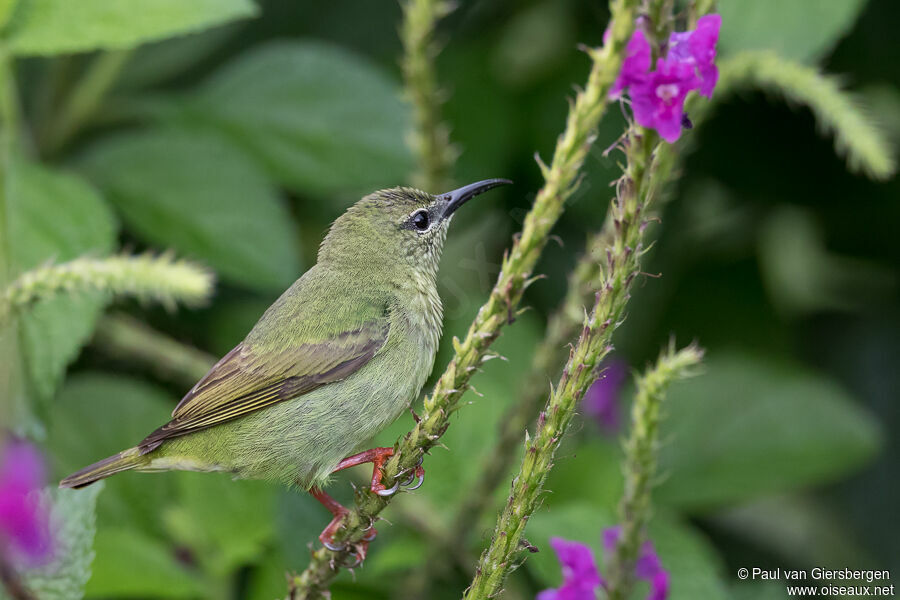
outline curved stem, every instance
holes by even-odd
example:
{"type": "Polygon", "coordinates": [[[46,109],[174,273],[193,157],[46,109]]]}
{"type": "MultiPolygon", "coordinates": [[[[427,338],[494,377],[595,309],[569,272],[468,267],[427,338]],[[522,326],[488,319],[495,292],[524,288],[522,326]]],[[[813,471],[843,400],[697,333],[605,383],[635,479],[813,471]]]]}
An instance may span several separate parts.
{"type": "Polygon", "coordinates": [[[525,455],[516,475],[505,507],[498,517],[491,543],[482,555],[474,579],[465,596],[466,600],[491,598],[498,592],[521,549],[529,546],[523,536],[526,523],[538,506],[544,482],[551,468],[554,455],[574,414],[577,403],[597,374],[596,369],[609,350],[614,329],[622,321],[630,287],[639,270],[639,260],[644,250],[642,242],[646,222],[644,214],[654,192],[654,153],[661,143],[655,133],[632,126],[626,144],[627,167],[617,186],[617,195],[610,209],[615,232],[601,266],[601,276],[598,281],[595,304],[569,357],[558,384],[552,390],[545,409],[539,417],[534,439],[526,439],[525,455]]]}
{"type": "Polygon", "coordinates": [[[114,295],[126,295],[147,300],[154,300],[172,308],[176,302],[195,304],[203,302],[210,296],[213,286],[213,277],[211,272],[187,262],[173,259],[171,255],[154,256],[142,255],[138,256],[114,256],[96,259],[83,257],[61,264],[44,266],[25,272],[0,291],[0,328],[8,323],[11,318],[36,302],[63,293],[76,293],[86,291],[97,291],[114,295]]]}
{"type": "Polygon", "coordinates": [[[650,493],[656,473],[656,462],[659,437],[660,408],[668,386],[676,380],[692,375],[691,369],[700,364],[704,351],[693,343],[678,352],[672,344],[659,358],[655,366],[638,379],[635,399],[632,409],[632,425],[629,437],[625,444],[624,472],[625,476],[625,489],[620,507],[620,517],[622,529],[610,566],[610,573],[607,595],[608,600],[625,600],[629,598],[634,581],[634,569],[651,511],[650,493]]]}

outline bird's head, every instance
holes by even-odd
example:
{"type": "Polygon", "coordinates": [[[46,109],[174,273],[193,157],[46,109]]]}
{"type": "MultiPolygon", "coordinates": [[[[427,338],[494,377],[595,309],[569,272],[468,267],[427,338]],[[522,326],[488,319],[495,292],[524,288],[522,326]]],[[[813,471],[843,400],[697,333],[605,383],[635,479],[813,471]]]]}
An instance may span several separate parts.
{"type": "Polygon", "coordinates": [[[433,274],[437,268],[450,220],[457,209],[474,197],[497,186],[512,183],[504,179],[490,179],[470,184],[446,193],[434,195],[412,188],[400,187],[381,190],[368,195],[352,206],[334,222],[319,251],[318,262],[358,269],[382,271],[389,266],[411,267],[433,274]]]}

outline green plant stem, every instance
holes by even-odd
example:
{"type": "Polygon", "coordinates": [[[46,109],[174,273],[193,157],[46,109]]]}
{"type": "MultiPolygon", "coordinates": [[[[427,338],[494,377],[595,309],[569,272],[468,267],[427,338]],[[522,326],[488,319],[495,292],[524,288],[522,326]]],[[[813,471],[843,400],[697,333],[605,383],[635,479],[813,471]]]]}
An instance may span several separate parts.
{"type": "Polygon", "coordinates": [[[132,52],[128,49],[103,53],[94,59],[71,93],[43,132],[41,147],[44,155],[52,156],[61,150],[65,145],[83,126],[88,119],[95,113],[103,98],[115,82],[119,74],[131,57],[132,52]]]}
{"type": "Polygon", "coordinates": [[[656,473],[661,407],[668,386],[674,381],[692,375],[692,369],[701,363],[704,351],[693,344],[679,351],[672,344],[660,357],[655,366],[638,379],[635,399],[632,409],[632,426],[625,448],[624,470],[625,476],[625,486],[620,508],[621,533],[610,565],[607,592],[609,600],[625,600],[629,598],[634,582],[634,568],[644,536],[644,530],[651,515],[651,499],[650,494],[656,473]]]}
{"type": "Polygon", "coordinates": [[[698,21],[699,17],[714,12],[718,0],[690,0],[688,7],[688,19],[687,28],[688,30],[695,29],[698,21]]]}
{"type": "Polygon", "coordinates": [[[403,4],[403,18],[400,35],[404,50],[402,65],[406,95],[412,106],[414,123],[410,141],[419,161],[418,171],[413,178],[413,184],[422,189],[438,193],[449,187],[448,178],[457,154],[449,139],[449,128],[441,121],[440,110],[444,100],[438,87],[434,64],[434,59],[439,50],[433,39],[434,30],[437,22],[452,10],[452,4],[444,0],[406,0],[403,4]]]}
{"type": "Polygon", "coordinates": [[[455,544],[464,544],[476,526],[481,516],[490,505],[494,491],[507,474],[514,461],[523,433],[536,417],[545,400],[545,386],[548,379],[557,373],[563,362],[562,348],[576,336],[584,318],[584,310],[594,293],[594,286],[600,274],[599,266],[601,257],[610,243],[613,232],[611,222],[606,222],[603,229],[589,239],[584,255],[579,259],[569,278],[566,295],[560,307],[549,319],[545,336],[535,349],[529,372],[519,394],[519,401],[507,409],[500,421],[500,428],[495,446],[488,454],[488,459],[455,516],[451,530],[455,544]]]}
{"type": "Polygon", "coordinates": [[[545,409],[539,417],[534,438],[526,438],[525,454],[512,486],[506,505],[498,517],[491,542],[479,561],[475,577],[465,596],[467,600],[485,599],[497,595],[521,548],[529,546],[522,537],[527,521],[539,505],[543,485],[550,470],[555,452],[574,414],[577,403],[597,374],[595,369],[609,351],[613,331],[623,318],[631,284],[639,272],[639,261],[643,251],[643,237],[646,224],[645,213],[659,185],[655,178],[654,156],[660,145],[658,135],[633,125],[629,130],[624,145],[627,161],[624,176],[617,182],[616,196],[609,209],[613,233],[601,263],[594,306],[569,357],[558,384],[552,390],[545,409]]]}
{"type": "Polygon", "coordinates": [[[128,295],[143,300],[157,301],[168,307],[174,307],[175,303],[200,304],[212,294],[213,276],[208,270],[184,261],[176,260],[170,255],[153,256],[147,254],[138,256],[115,256],[103,258],[78,258],[65,263],[36,268],[21,275],[0,292],[0,328],[12,318],[36,302],[63,293],[77,293],[87,291],[97,291],[113,295],[128,295]]]}
{"type": "Polygon", "coordinates": [[[110,314],[100,320],[93,339],[93,346],[111,358],[137,364],[145,367],[160,379],[171,381],[186,388],[191,387],[209,371],[216,361],[215,357],[199,349],[182,343],[162,333],[155,330],[139,320],[126,314],[110,314]]]}
{"type": "MultiPolygon", "coordinates": [[[[0,289],[5,286],[11,276],[10,249],[7,208],[8,180],[8,166],[15,151],[19,121],[19,111],[13,59],[4,45],[0,44],[0,289]]],[[[18,330],[14,323],[4,325],[0,320],[0,393],[7,399],[0,403],[0,426],[9,427],[24,421],[27,408],[21,393],[21,358],[18,348],[18,330]]]]}
{"type": "MultiPolygon", "coordinates": [[[[561,306],[549,319],[545,336],[535,348],[529,373],[520,389],[518,401],[507,409],[501,418],[496,441],[479,471],[479,475],[465,496],[451,521],[446,544],[432,544],[432,553],[422,569],[414,573],[409,584],[409,598],[427,598],[427,589],[451,566],[444,558],[451,549],[466,548],[473,531],[477,530],[479,520],[492,504],[495,490],[506,477],[517,456],[523,433],[537,416],[545,400],[545,384],[561,368],[564,357],[561,352],[567,343],[575,337],[584,317],[584,307],[593,295],[593,286],[599,276],[599,258],[608,246],[612,229],[608,220],[602,231],[590,237],[585,254],[577,263],[569,278],[566,296],[561,306]]],[[[460,568],[467,569],[468,565],[460,564],[460,568]]]]}
{"type": "MultiPolygon", "coordinates": [[[[593,140],[596,127],[606,107],[608,92],[621,66],[625,46],[633,31],[637,0],[613,0],[610,34],[603,49],[589,51],[593,63],[587,84],[572,103],[564,133],[559,138],[550,166],[540,163],[545,182],[525,219],[523,229],[504,258],[500,275],[486,303],[481,307],[464,340],[453,339],[455,354],[435,386],[431,396],[425,398],[423,415],[414,428],[395,445],[396,452],[384,467],[384,485],[392,485],[395,479],[414,470],[424,453],[434,446],[449,425],[449,417],[455,411],[473,373],[489,358],[488,349],[503,327],[515,318],[524,291],[532,281],[532,272],[548,240],[551,230],[563,212],[565,202],[574,190],[577,176],[593,140]]],[[[322,598],[331,580],[350,555],[351,548],[336,553],[323,548],[314,552],[309,567],[291,580],[291,598],[322,598]]],[[[389,499],[360,490],[355,503],[334,538],[339,542],[358,543],[377,516],[389,503],[389,499]]]]}

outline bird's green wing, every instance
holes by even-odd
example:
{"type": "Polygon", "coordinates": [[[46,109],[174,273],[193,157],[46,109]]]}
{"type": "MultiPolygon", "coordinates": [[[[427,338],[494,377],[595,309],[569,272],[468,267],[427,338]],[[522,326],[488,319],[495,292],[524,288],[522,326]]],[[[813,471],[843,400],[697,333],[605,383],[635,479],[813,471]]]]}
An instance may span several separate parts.
{"type": "Polygon", "coordinates": [[[301,343],[290,344],[276,351],[244,341],[220,360],[188,393],[175,408],[172,420],[149,435],[139,446],[144,453],[156,448],[165,440],[223,423],[287,399],[295,398],[325,384],[346,378],[369,361],[385,343],[389,332],[389,319],[384,316],[366,321],[354,329],[329,335],[323,339],[307,340],[301,343]]]}

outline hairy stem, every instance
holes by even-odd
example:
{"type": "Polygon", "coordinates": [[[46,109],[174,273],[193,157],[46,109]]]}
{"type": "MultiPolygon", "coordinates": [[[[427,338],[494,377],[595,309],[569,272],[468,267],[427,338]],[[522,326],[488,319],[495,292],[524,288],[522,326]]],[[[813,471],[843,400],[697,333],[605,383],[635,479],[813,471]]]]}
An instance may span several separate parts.
{"type": "Polygon", "coordinates": [[[516,475],[506,505],[498,518],[490,545],[481,556],[475,577],[465,596],[467,600],[490,598],[499,592],[506,575],[514,565],[522,547],[527,547],[523,534],[528,519],[538,507],[544,482],[552,466],[553,457],[574,414],[577,403],[597,374],[595,369],[609,351],[613,331],[623,318],[631,284],[639,272],[639,261],[643,251],[644,213],[656,187],[653,177],[654,171],[654,152],[660,144],[655,133],[632,126],[625,143],[627,162],[625,173],[617,184],[617,192],[610,209],[615,232],[602,262],[593,309],[585,321],[576,345],[572,348],[558,384],[552,390],[544,411],[539,416],[535,436],[526,440],[525,456],[516,475]]]}
{"type": "Polygon", "coordinates": [[[613,232],[611,222],[607,221],[601,231],[591,236],[584,254],[579,260],[569,278],[566,295],[560,307],[549,319],[545,336],[535,349],[527,378],[520,388],[519,401],[509,407],[501,419],[496,443],[478,478],[456,514],[451,530],[455,544],[464,544],[491,501],[493,492],[505,477],[515,458],[523,433],[536,417],[545,400],[546,381],[561,369],[564,357],[561,353],[567,343],[575,338],[583,321],[585,306],[590,302],[600,271],[599,265],[601,257],[610,243],[613,232]]]}
{"type": "Polygon", "coordinates": [[[8,323],[13,316],[25,310],[35,302],[64,293],[75,293],[89,291],[97,291],[117,296],[122,295],[132,296],[142,300],[155,300],[167,306],[174,306],[176,302],[195,304],[205,301],[212,293],[213,279],[211,272],[187,262],[173,259],[171,255],[154,256],[148,254],[137,256],[115,256],[103,258],[78,258],[62,264],[44,266],[25,272],[0,291],[0,327],[8,323]]]}
{"type": "Polygon", "coordinates": [[[441,121],[440,110],[444,100],[438,87],[434,64],[434,59],[438,52],[438,47],[433,38],[436,23],[453,9],[451,3],[445,0],[407,0],[403,4],[403,20],[400,33],[404,51],[402,63],[406,95],[412,106],[414,123],[410,141],[419,161],[418,171],[413,178],[413,185],[436,194],[447,188],[451,169],[457,154],[449,139],[449,128],[441,121]]]}
{"type": "Polygon", "coordinates": [[[722,61],[716,99],[720,101],[729,94],[746,87],[757,88],[773,95],[783,97],[786,101],[808,107],[813,113],[820,128],[834,135],[837,154],[844,156],[851,171],[864,173],[874,180],[886,180],[896,171],[895,152],[890,143],[853,95],[844,90],[837,79],[822,74],[818,69],[788,60],[766,51],[746,51],[722,61]]]}
{"type": "Polygon", "coordinates": [[[624,600],[629,598],[634,581],[634,569],[643,539],[644,529],[649,520],[651,511],[650,493],[655,478],[659,437],[660,408],[668,387],[673,381],[692,375],[691,370],[702,362],[703,350],[693,344],[679,351],[672,344],[660,357],[655,366],[638,379],[635,399],[632,409],[632,428],[628,439],[625,444],[625,457],[624,461],[625,487],[620,507],[620,518],[622,529],[610,566],[610,575],[607,590],[608,600],[624,600]]]}
{"type": "MultiPolygon", "coordinates": [[[[595,129],[606,107],[608,93],[621,66],[625,45],[633,30],[637,0],[613,0],[610,34],[603,48],[590,51],[592,66],[587,85],[577,96],[570,110],[565,130],[558,140],[551,165],[540,164],[545,181],[525,219],[523,228],[504,258],[501,272],[488,300],[481,308],[463,340],[453,339],[455,354],[435,386],[432,395],[425,398],[423,415],[414,428],[395,445],[396,453],[385,465],[384,485],[391,486],[397,477],[412,471],[426,452],[435,445],[449,424],[449,417],[458,407],[459,400],[468,388],[469,379],[488,357],[488,349],[503,327],[515,318],[524,291],[530,283],[533,270],[547,242],[551,230],[563,212],[565,202],[575,189],[576,178],[593,140],[595,129]]],[[[292,599],[323,597],[330,582],[347,559],[351,549],[335,552],[323,548],[314,552],[309,567],[291,580],[292,599]]],[[[360,490],[355,504],[335,536],[335,540],[355,543],[362,539],[366,530],[391,500],[360,490]]]]}
{"type": "MultiPolygon", "coordinates": [[[[545,336],[535,348],[529,373],[519,391],[519,400],[505,411],[499,422],[496,442],[479,471],[479,475],[465,496],[451,521],[449,529],[448,544],[432,545],[432,553],[422,569],[413,574],[409,584],[410,589],[409,598],[426,598],[428,586],[434,585],[451,565],[440,556],[447,556],[450,549],[465,548],[482,515],[490,508],[494,497],[494,492],[507,475],[516,458],[523,434],[537,416],[545,400],[545,384],[562,366],[564,358],[562,350],[577,334],[584,317],[584,307],[594,294],[593,286],[598,277],[600,257],[610,242],[611,226],[608,220],[603,230],[591,237],[584,255],[578,262],[569,279],[566,296],[561,306],[549,319],[545,336]]],[[[459,564],[460,569],[469,569],[469,564],[459,564]]]]}

